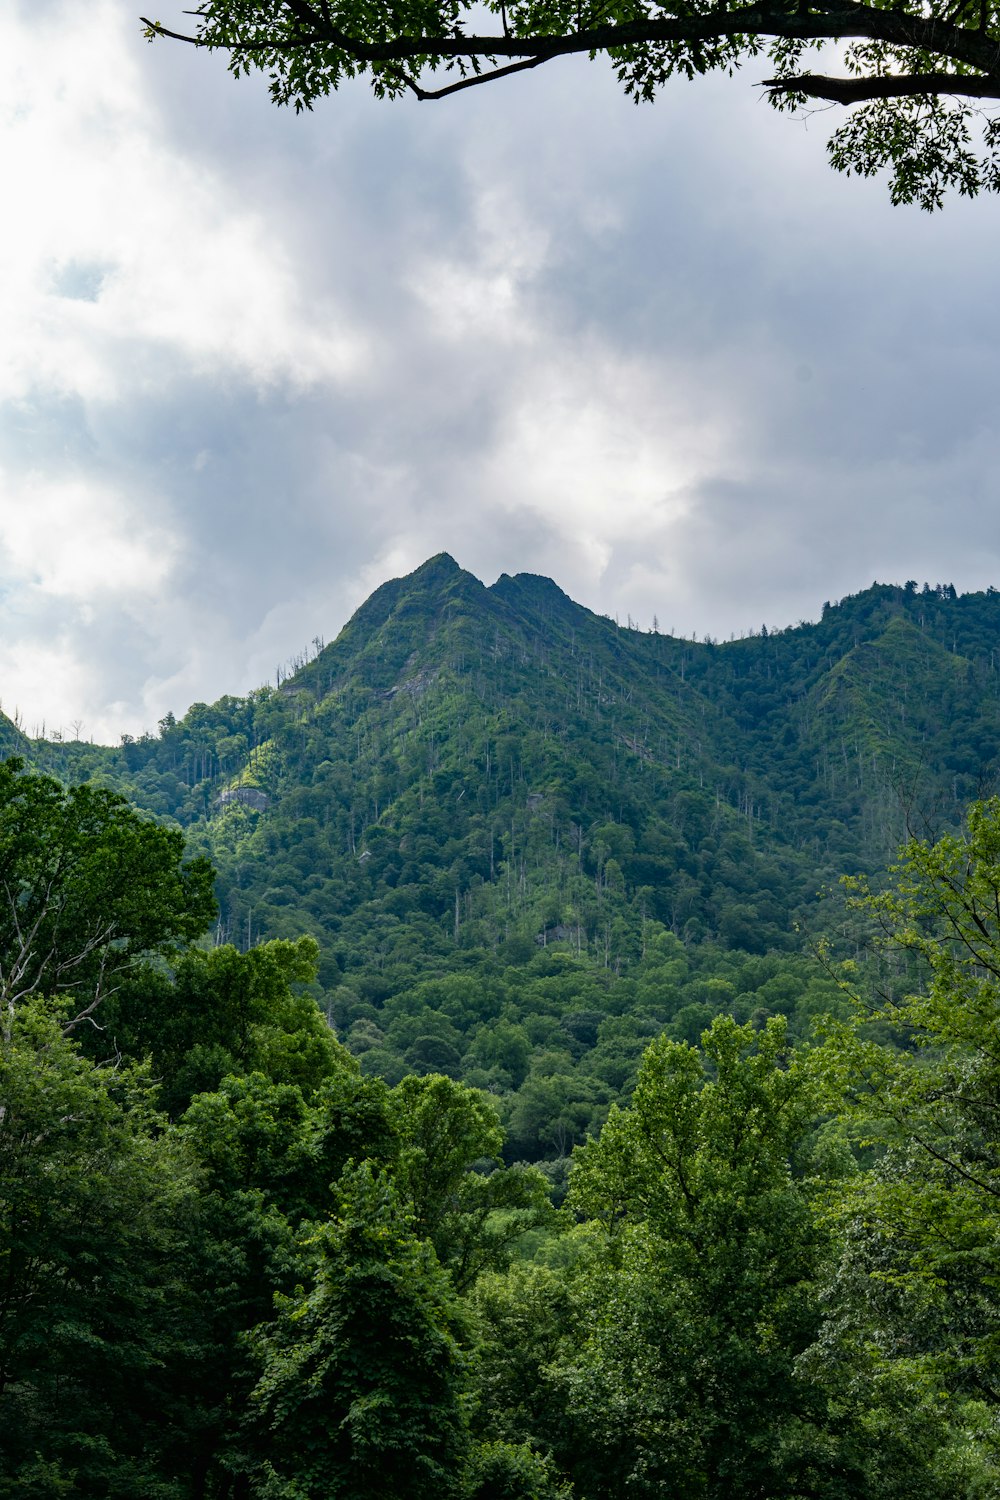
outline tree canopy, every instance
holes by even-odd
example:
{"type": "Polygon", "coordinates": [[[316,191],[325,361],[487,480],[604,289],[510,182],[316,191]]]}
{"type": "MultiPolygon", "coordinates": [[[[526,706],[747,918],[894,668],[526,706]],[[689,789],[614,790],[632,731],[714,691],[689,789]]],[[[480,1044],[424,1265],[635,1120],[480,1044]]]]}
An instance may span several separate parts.
{"type": "MultiPolygon", "coordinates": [[[[404,1041],[445,1042],[449,1015],[492,1008],[503,1022],[476,1039],[474,1073],[501,1090],[487,1092],[427,1067],[394,1083],[368,1073],[334,1038],[314,993],[318,945],[309,935],[238,949],[181,946],[206,911],[208,871],[180,858],[176,837],[95,788],[66,789],[10,763],[0,776],[0,851],[9,928],[0,927],[3,971],[31,913],[45,963],[0,1012],[0,1500],[312,1500],[391,1494],[399,1500],[760,1500],[980,1500],[998,1493],[996,1290],[1000,1260],[997,1007],[1000,996],[1000,798],[973,805],[963,832],[908,843],[881,890],[860,875],[849,883],[860,932],[877,935],[874,957],[850,959],[817,995],[800,963],[756,958],[758,989],[741,994],[751,969],[684,983],[683,944],[668,932],[649,938],[648,972],[605,1019],[578,956],[546,977],[526,972],[528,1013],[493,975],[426,979],[373,1012],[404,1041]],[[564,1163],[502,1165],[505,1086],[527,1062],[537,1068],[532,1106],[566,1119],[549,1137],[563,1151],[580,1126],[591,1138],[564,1163]],[[573,1124],[572,1048],[605,1051],[599,1076],[618,1077],[611,1109],[573,1124]],[[813,1042],[769,1007],[785,1005],[799,1026],[823,999],[842,1002],[813,1042]],[[151,864],[128,858],[146,829],[151,864]],[[664,997],[644,1031],[648,987],[664,997]]],[[[615,824],[601,823],[601,875],[630,842],[615,824]]],[[[514,1144],[527,1133],[517,1107],[509,1115],[514,1144]]]]}
{"type": "Polygon", "coordinates": [[[872,4],[849,0],[663,0],[571,0],[489,0],[478,6],[463,0],[390,0],[378,5],[349,0],[205,0],[194,12],[194,30],[182,32],[143,17],[147,37],[170,37],[227,54],[236,77],[260,68],[268,72],[272,99],[302,111],[352,77],[367,76],[378,98],[411,94],[430,101],[570,55],[606,56],[629,97],[650,102],[671,79],[734,69],[759,58],[771,76],[760,81],[770,102],[780,110],[827,102],[856,108],[833,134],[828,149],[835,168],[867,177],[888,168],[892,200],[936,208],[949,187],[969,196],[1000,188],[1000,119],[988,114],[989,101],[1000,99],[1000,10],[988,0],[903,0],[872,4]],[[834,77],[808,69],[806,54],[834,43],[840,71],[834,77]]]}
{"type": "MultiPolygon", "coordinates": [[[[121,749],[60,745],[50,768],[89,770],[90,784],[69,788],[10,759],[0,771],[0,1500],[282,1500],[379,1495],[498,1500],[980,1500],[1000,1494],[998,1303],[1000,1265],[1000,797],[959,810],[998,739],[997,599],[911,585],[828,607],[820,624],[717,647],[616,631],[563,606],[586,663],[556,653],[554,608],[534,701],[515,694],[522,642],[505,650],[495,614],[481,660],[469,635],[450,646],[492,696],[462,696],[463,677],[380,626],[363,673],[349,653],[312,664],[315,698],[270,693],[204,706],[121,749]],[[955,821],[936,840],[910,838],[887,872],[882,852],[896,827],[878,765],[913,766],[918,757],[955,821]],[[100,784],[124,763],[137,801],[190,827],[192,844],[223,855],[213,946],[199,936],[214,914],[211,868],[174,829],[145,819],[100,784]],[[802,871],[832,876],[849,864],[849,903],[808,905],[802,871]],[[693,725],[743,763],[723,777],[681,737],[693,725]],[[703,711],[671,719],[654,694],[649,663],[703,711]],[[221,798],[218,780],[236,773],[268,806],[221,798]],[[795,947],[823,924],[830,933],[825,969],[795,947]],[[791,840],[818,833],[808,858],[775,840],[776,827],[791,840]],[[573,713],[557,736],[557,669],[573,713]],[[389,691],[417,662],[419,694],[389,691]]],[[[374,602],[425,621],[437,607],[401,582],[374,602]]],[[[540,579],[504,589],[553,601],[540,579]]]]}
{"type": "Polygon", "coordinates": [[[119,986],[141,956],[202,934],[215,916],[211,867],[204,858],[184,860],[184,835],[141,817],[119,795],[91,784],[66,789],[51,778],[28,773],[20,759],[12,757],[0,764],[0,1005],[4,1034],[9,1038],[15,1007],[33,993],[66,997],[77,1012],[67,1027],[75,1029],[119,986]]]}

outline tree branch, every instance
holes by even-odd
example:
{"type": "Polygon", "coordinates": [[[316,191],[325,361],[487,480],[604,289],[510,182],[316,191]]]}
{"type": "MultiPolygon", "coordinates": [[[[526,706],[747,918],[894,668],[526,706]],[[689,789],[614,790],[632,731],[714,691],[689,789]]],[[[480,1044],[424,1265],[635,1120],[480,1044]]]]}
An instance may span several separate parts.
{"type": "MultiPolygon", "coordinates": [[[[921,16],[899,9],[883,9],[849,0],[834,0],[805,12],[769,1],[687,15],[645,18],[639,21],[600,25],[570,33],[517,35],[400,34],[382,42],[350,35],[336,26],[322,24],[309,34],[213,40],[211,33],[192,36],[178,33],[142,16],[147,32],[206,48],[243,52],[297,51],[316,45],[337,47],[357,63],[372,65],[428,59],[448,60],[501,57],[546,60],[559,56],[605,52],[660,44],[693,46],[738,37],[762,36],[801,41],[867,39],[942,56],[979,70],[989,93],[1000,76],[1000,43],[979,30],[960,26],[946,18],[921,16]]],[[[972,92],[972,81],[946,72],[922,75],[927,91],[939,86],[951,92],[972,92]]],[[[427,97],[440,97],[450,90],[427,93],[427,97]]]]}
{"type": "Polygon", "coordinates": [[[893,75],[870,78],[842,78],[811,74],[763,80],[761,84],[773,96],[784,94],[800,94],[813,99],[826,100],[845,105],[871,100],[926,95],[951,95],[976,98],[1000,98],[1000,77],[964,76],[943,72],[932,72],[923,74],[893,75]]]}
{"type": "Polygon", "coordinates": [[[420,101],[438,100],[456,92],[494,81],[500,78],[523,71],[533,69],[552,59],[544,57],[533,57],[489,72],[472,75],[452,84],[436,90],[426,90],[407,74],[402,75],[404,81],[420,101]]]}

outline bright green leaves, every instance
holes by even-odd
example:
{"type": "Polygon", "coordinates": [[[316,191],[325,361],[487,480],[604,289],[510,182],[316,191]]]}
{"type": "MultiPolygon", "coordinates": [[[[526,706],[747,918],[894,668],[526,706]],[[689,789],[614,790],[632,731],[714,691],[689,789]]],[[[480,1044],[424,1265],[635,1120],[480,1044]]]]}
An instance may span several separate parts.
{"type": "Polygon", "coordinates": [[[513,1244],[527,1230],[546,1223],[552,1216],[545,1180],[540,1172],[528,1167],[503,1168],[497,1164],[503,1137],[495,1107],[485,1096],[441,1076],[405,1079],[392,1092],[392,1113],[400,1143],[394,1174],[399,1190],[412,1209],[414,1230],[432,1244],[442,1264],[449,1268],[458,1287],[465,1290],[483,1270],[507,1264],[513,1244]]]}
{"type": "Polygon", "coordinates": [[[277,1083],[258,1072],[248,1076],[225,1078],[218,1092],[197,1095],[181,1121],[181,1135],[190,1142],[207,1175],[207,1186],[219,1192],[255,1191],[278,1204],[286,1215],[301,1217],[319,1212],[329,1184],[316,1179],[319,1169],[315,1125],[300,1090],[293,1085],[277,1083]]]}
{"type": "Polygon", "coordinates": [[[953,1470],[980,1474],[977,1483],[996,1485],[998,1454],[984,1418],[1000,1392],[1000,1349],[996,1329],[1000,1258],[1000,1029],[1000,800],[993,798],[970,808],[965,833],[931,843],[913,839],[904,849],[891,888],[874,894],[863,882],[852,882],[854,905],[873,919],[880,934],[880,984],[874,1000],[859,1004],[856,1025],[832,1028],[826,1048],[849,1087],[853,1128],[874,1163],[831,1194],[830,1219],[842,1236],[842,1251],[828,1300],[831,1316],[815,1357],[884,1388],[939,1434],[941,1452],[935,1462],[943,1491],[953,1470]]]}
{"type": "Polygon", "coordinates": [[[479,1444],[473,1453],[468,1474],[465,1493],[469,1500],[572,1500],[573,1487],[560,1476],[551,1460],[523,1443],[488,1442],[479,1444]]]}
{"type": "Polygon", "coordinates": [[[477,1160],[493,1161],[498,1157],[503,1137],[495,1107],[485,1096],[469,1090],[438,1074],[426,1078],[408,1077],[393,1092],[395,1117],[403,1142],[399,1171],[400,1180],[414,1205],[418,1230],[425,1234],[434,1234],[464,1173],[477,1160]]]}
{"type": "Polygon", "coordinates": [[[783,1022],[771,1021],[762,1033],[721,1016],[703,1037],[701,1051],[662,1038],[649,1047],[630,1109],[614,1110],[599,1140],[578,1152],[569,1200],[608,1231],[607,1251],[589,1277],[590,1334],[568,1393],[581,1444],[593,1443],[594,1494],[651,1496],[666,1493],[745,1496],[782,1492],[781,1448],[788,1424],[810,1424],[816,1397],[795,1375],[794,1359],[810,1344],[818,1319],[814,1287],[823,1240],[813,1220],[806,1194],[792,1179],[791,1159],[805,1137],[815,1110],[815,1093],[802,1063],[787,1057],[783,1022]]]}
{"type": "Polygon", "coordinates": [[[836,1032],[834,1054],[854,1069],[856,1101],[866,1134],[897,1149],[915,1150],[930,1171],[971,1192],[990,1208],[1000,1197],[1000,1132],[997,1127],[996,1104],[1000,1081],[1000,798],[972,806],[963,837],[946,836],[933,845],[913,839],[904,849],[891,889],[873,894],[863,882],[850,882],[855,907],[871,915],[880,930],[882,974],[876,999],[860,1008],[857,1027],[836,1032]],[[897,1043],[881,1048],[870,1040],[873,1029],[897,1043]]]}
{"type": "MultiPolygon", "coordinates": [[[[869,911],[878,921],[888,949],[916,953],[929,965],[937,993],[923,999],[907,996],[901,1002],[909,1022],[918,1017],[932,1042],[945,1036],[956,1041],[955,1026],[973,1024],[966,1039],[983,1042],[981,1020],[992,1012],[992,1002],[1000,991],[1000,797],[970,805],[963,836],[947,835],[934,844],[914,839],[904,846],[891,889],[875,895],[862,880],[846,882],[858,909],[869,911]],[[959,1009],[942,1001],[940,990],[963,1001],[959,1009]]],[[[891,1018],[892,999],[888,997],[885,1015],[891,1018]]]]}
{"type": "Polygon", "coordinates": [[[578,1151],[572,1194],[573,1204],[610,1227],[619,1219],[647,1220],[661,1232],[686,1235],[714,1216],[713,1204],[720,1200],[730,1214],[738,1204],[753,1205],[769,1192],[787,1189],[789,1156],[809,1125],[816,1101],[801,1061],[788,1059],[783,1018],[773,1018],[762,1033],[721,1016],[704,1035],[702,1051],[663,1037],[653,1043],[644,1056],[631,1106],[626,1112],[614,1106],[599,1141],[578,1151]]]}
{"type": "Polygon", "coordinates": [[[83,1025],[108,993],[116,988],[141,955],[202,934],[215,915],[211,868],[204,859],[185,861],[183,835],[141,818],[116,794],[87,785],[66,790],[49,778],[26,773],[18,760],[0,762],[0,998],[8,1036],[15,1007],[30,993],[66,997],[70,1024],[83,1025]]]}

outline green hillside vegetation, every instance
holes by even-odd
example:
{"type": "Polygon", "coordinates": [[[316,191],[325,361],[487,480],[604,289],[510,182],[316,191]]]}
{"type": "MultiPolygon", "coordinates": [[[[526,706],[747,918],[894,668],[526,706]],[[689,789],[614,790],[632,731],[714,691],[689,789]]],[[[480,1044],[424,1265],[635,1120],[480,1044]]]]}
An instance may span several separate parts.
{"type": "MultiPolygon", "coordinates": [[[[851,987],[852,964],[838,970],[840,1006],[810,1041],[793,1045],[784,1014],[737,1019],[727,995],[694,1045],[662,1028],[647,1040],[628,1102],[611,1103],[603,1129],[575,1151],[565,1196],[538,1167],[505,1164],[497,1098],[439,1072],[410,1073],[395,1084],[363,1071],[334,1035],[313,995],[318,948],[309,936],[239,948],[196,941],[212,919],[206,866],[175,835],[100,788],[66,790],[9,759],[0,768],[0,854],[8,919],[0,938],[0,1496],[18,1500],[331,1500],[660,1500],[665,1494],[692,1500],[976,1500],[998,1492],[996,1294],[1000,1257],[997,1006],[1000,1001],[1000,798],[972,805],[962,834],[908,844],[887,887],[854,881],[852,906],[883,935],[870,972],[889,983],[851,987]]],[[[683,943],[664,933],[663,969],[683,961],[683,943]]]]}
{"type": "Polygon", "coordinates": [[[878,586],[824,609],[820,622],[716,644],[623,628],[574,605],[548,579],[504,578],[488,590],[443,556],[377,591],[334,642],[268,688],[163,719],[158,732],[111,748],[33,739],[0,721],[0,1500],[373,1500],[724,1500],[980,1500],[999,1493],[995,1290],[1000,1272],[996,1025],[1000,988],[1000,800],[991,799],[1000,714],[995,657],[1000,595],[878,586]]]}
{"type": "Polygon", "coordinates": [[[165,717],[156,733],[111,748],[7,738],[39,770],[115,789],[171,827],[215,865],[220,912],[214,939],[247,950],[268,939],[315,938],[321,952],[314,998],[365,1071],[396,1083],[409,1073],[441,1072],[493,1094],[507,1130],[507,1159],[555,1162],[601,1124],[612,1101],[629,1095],[644,1046],[660,1032],[691,1042],[719,1010],[749,1021],[785,1014],[796,1037],[838,996],[807,955],[821,936],[849,955],[862,939],[837,894],[841,874],[882,870],[908,829],[954,828],[969,800],[992,789],[1000,734],[1000,594],[958,596],[950,586],[877,586],[823,609],[821,621],[726,642],[691,641],[619,626],[572,603],[551,581],[526,574],[485,587],[444,555],[376,591],[330,645],[269,688],[165,717]]]}

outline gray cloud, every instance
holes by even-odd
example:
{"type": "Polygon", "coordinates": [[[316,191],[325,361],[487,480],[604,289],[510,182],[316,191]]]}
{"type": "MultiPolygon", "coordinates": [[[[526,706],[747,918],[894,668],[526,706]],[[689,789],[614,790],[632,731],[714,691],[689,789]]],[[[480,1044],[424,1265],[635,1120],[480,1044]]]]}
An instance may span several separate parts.
{"type": "MultiPolygon", "coordinates": [[[[272,109],[261,79],[234,83],[217,59],[141,39],[110,2],[95,7],[89,37],[122,61],[96,124],[83,81],[55,124],[42,104],[17,140],[37,142],[40,164],[72,111],[85,146],[103,130],[111,185],[95,167],[63,223],[24,177],[7,185],[33,229],[19,265],[24,291],[6,310],[15,352],[0,408],[0,625],[10,646],[0,665],[34,721],[80,718],[102,737],[151,725],[167,708],[253,686],[318,632],[328,638],[379,581],[445,548],[489,581],[502,571],[545,571],[592,609],[714,635],[817,615],[821,602],[881,578],[927,577],[979,588],[1000,574],[994,405],[1000,347],[993,284],[998,205],[954,203],[937,219],[889,207],[881,186],[836,178],[823,161],[824,119],[804,126],[767,111],[747,78],[682,85],[653,108],[635,109],[601,67],[569,63],[435,106],[378,104],[353,87],[303,118],[272,109]],[[45,538],[18,519],[28,504],[47,515],[64,503],[67,523],[105,538],[108,567],[83,546],[80,572],[38,569],[45,538]]],[[[38,46],[73,8],[53,0],[1,22],[8,45],[38,46]]]]}

